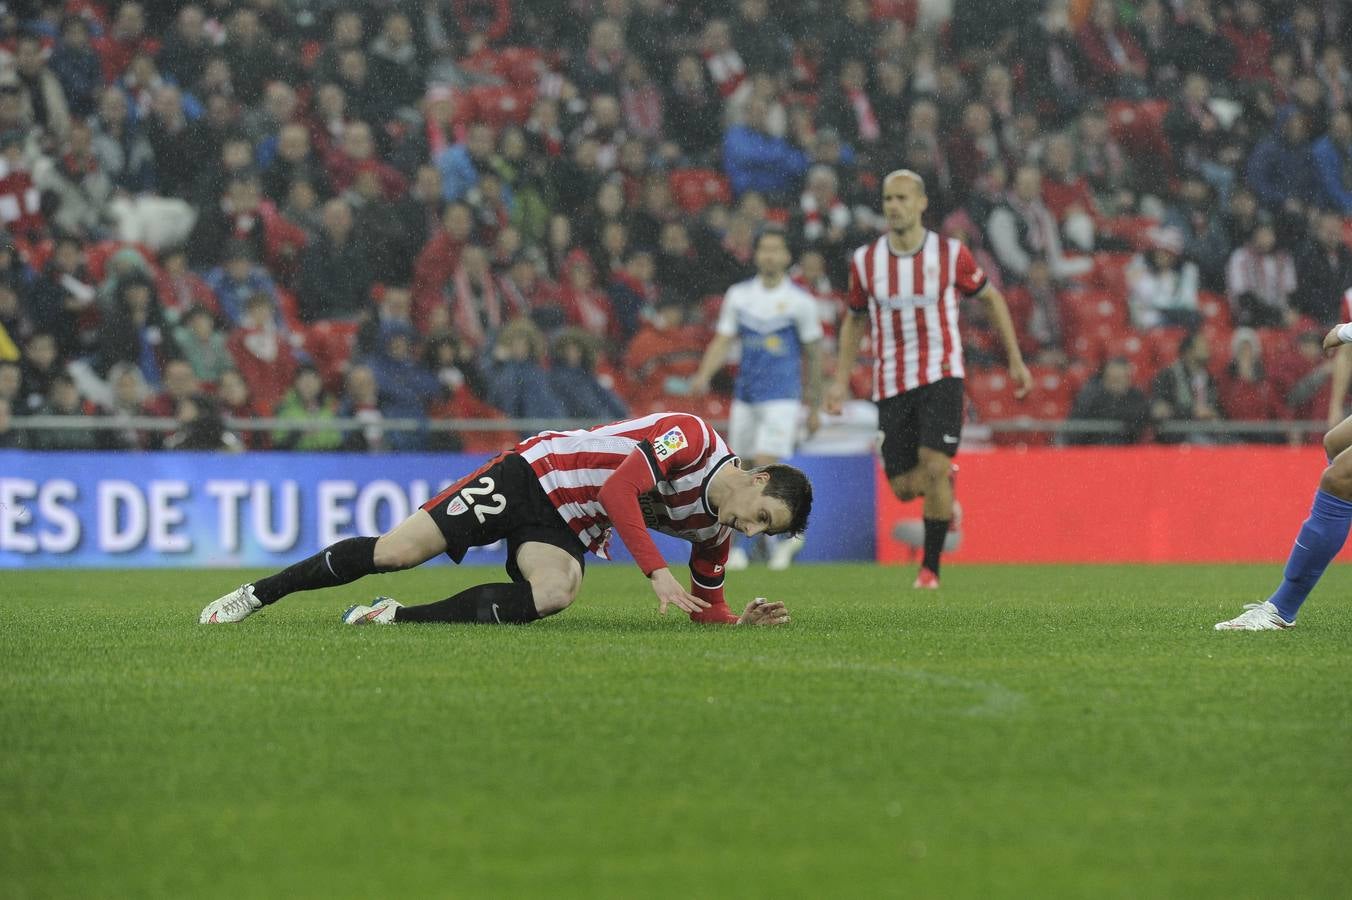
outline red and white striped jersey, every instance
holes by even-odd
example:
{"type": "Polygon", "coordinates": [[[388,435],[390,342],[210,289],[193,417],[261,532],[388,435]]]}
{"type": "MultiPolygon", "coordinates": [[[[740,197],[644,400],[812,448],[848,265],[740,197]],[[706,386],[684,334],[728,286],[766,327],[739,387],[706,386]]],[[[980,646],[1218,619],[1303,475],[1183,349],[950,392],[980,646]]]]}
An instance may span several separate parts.
{"type": "Polygon", "coordinates": [[[871,243],[857,248],[851,257],[848,303],[852,310],[870,313],[874,363],[873,400],[885,399],[947,377],[963,377],[965,373],[960,332],[957,290],[968,296],[977,293],[986,285],[986,276],[962,242],[927,231],[920,249],[906,257],[891,250],[886,234],[871,243]]]}
{"type": "Polygon", "coordinates": [[[607,558],[612,525],[598,497],[602,486],[612,473],[636,449],[640,449],[651,466],[656,487],[638,499],[647,528],[684,539],[705,550],[721,571],[732,529],[720,524],[706,497],[714,473],[736,459],[721,436],[701,418],[689,414],[664,412],[584,430],[543,432],[518,444],[513,450],[528,462],[556,509],[586,547],[602,558],[607,558]]]}

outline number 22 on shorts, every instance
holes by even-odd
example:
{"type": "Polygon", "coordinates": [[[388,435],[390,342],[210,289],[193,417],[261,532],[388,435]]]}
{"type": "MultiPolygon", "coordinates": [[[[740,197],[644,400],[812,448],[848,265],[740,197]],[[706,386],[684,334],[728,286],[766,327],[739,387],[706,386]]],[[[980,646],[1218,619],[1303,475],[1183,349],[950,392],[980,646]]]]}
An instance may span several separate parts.
{"type": "Polygon", "coordinates": [[[448,503],[447,514],[451,516],[458,516],[472,508],[479,523],[483,524],[488,516],[502,513],[505,509],[506,501],[503,494],[494,492],[496,486],[492,477],[485,475],[474,485],[466,486],[448,503]],[[488,496],[489,502],[479,502],[478,498],[488,496]]]}

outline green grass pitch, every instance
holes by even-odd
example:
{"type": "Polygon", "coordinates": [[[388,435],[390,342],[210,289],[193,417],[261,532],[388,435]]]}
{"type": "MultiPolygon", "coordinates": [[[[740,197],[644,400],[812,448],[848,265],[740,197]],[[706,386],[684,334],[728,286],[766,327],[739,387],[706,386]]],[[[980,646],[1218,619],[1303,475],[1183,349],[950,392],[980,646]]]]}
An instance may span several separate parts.
{"type": "Polygon", "coordinates": [[[1290,633],[1215,634],[1211,624],[1266,594],[1279,567],[982,567],[953,564],[938,595],[911,592],[911,570],[847,564],[733,574],[730,596],[761,594],[790,602],[794,620],[787,629],[713,629],[658,617],[647,585],[629,568],[593,566],[579,603],[559,617],[527,627],[416,626],[345,628],[338,614],[380,592],[422,602],[499,575],[499,570],[436,568],[374,578],[341,589],[295,596],[238,626],[198,627],[199,608],[241,580],[234,572],[5,572],[0,593],[0,897],[1293,897],[1346,896],[1352,873],[1352,570],[1334,567],[1290,633]]]}

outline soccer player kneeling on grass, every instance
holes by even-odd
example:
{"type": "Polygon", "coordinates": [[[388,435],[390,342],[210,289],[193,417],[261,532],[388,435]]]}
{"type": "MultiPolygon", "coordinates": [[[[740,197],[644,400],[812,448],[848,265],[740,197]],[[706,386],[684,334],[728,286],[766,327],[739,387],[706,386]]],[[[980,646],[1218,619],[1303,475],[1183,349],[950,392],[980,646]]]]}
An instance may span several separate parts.
{"type": "Polygon", "coordinates": [[[431,604],[406,607],[389,598],[350,608],[343,617],[348,624],[415,622],[526,623],[564,610],[577,598],[588,550],[605,559],[613,526],[656,592],[662,614],[673,604],[697,622],[762,625],[787,623],[789,616],[783,602],[752,601],[739,617],[729,609],[723,595],[724,570],[733,534],[799,534],[805,529],[812,502],[812,486],[802,471],[784,464],[745,470],[715,430],[695,415],[658,413],[587,430],[547,431],[526,440],[428,501],[415,513],[382,537],[349,537],[276,574],[245,585],[209,604],[200,614],[201,623],[236,622],[294,592],[343,585],[369,574],[412,568],[444,552],[459,564],[469,548],[507,540],[510,583],[481,584],[431,604]],[[688,592],[678,583],[647,532],[649,528],[690,541],[691,588],[688,592]]]}
{"type": "MultiPolygon", "coordinates": [[[[1282,582],[1271,596],[1262,603],[1248,604],[1238,617],[1215,624],[1216,630],[1277,630],[1293,627],[1299,609],[1329,564],[1346,543],[1352,521],[1352,417],[1343,417],[1343,406],[1352,369],[1352,350],[1342,346],[1352,343],[1352,324],[1344,324],[1329,331],[1323,342],[1325,353],[1337,353],[1330,406],[1330,422],[1338,421],[1325,436],[1324,445],[1329,462],[1320,479],[1310,514],[1297,535],[1283,574],[1282,582]]],[[[1344,315],[1352,318],[1352,300],[1352,296],[1345,301],[1344,315]]]]}

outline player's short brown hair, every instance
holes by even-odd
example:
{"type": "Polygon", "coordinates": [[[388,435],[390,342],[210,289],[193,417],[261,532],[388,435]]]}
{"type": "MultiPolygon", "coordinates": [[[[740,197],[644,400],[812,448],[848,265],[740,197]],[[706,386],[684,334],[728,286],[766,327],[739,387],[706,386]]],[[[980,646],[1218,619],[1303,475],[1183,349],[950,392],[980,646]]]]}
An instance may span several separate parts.
{"type": "Polygon", "coordinates": [[[810,481],[802,470],[785,464],[773,464],[750,469],[751,474],[764,472],[770,475],[763,492],[764,496],[780,500],[786,504],[791,516],[789,524],[784,533],[790,536],[797,536],[805,532],[812,505],[813,493],[810,481]]]}

